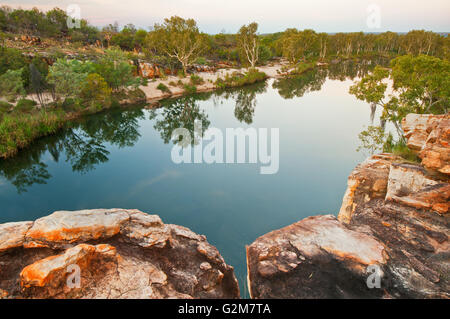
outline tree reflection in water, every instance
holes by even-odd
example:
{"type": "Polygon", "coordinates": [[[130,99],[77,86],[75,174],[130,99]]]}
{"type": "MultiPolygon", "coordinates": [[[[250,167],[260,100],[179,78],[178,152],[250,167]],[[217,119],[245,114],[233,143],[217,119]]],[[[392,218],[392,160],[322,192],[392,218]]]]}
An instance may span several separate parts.
{"type": "MultiPolygon", "coordinates": [[[[59,162],[61,153],[65,153],[65,161],[71,165],[73,171],[83,173],[93,170],[97,165],[107,162],[110,154],[105,144],[109,143],[120,148],[133,146],[140,137],[138,121],[145,118],[143,109],[115,109],[71,123],[68,127],[57,134],[36,140],[31,146],[21,150],[17,156],[7,160],[0,160],[0,175],[13,184],[19,193],[26,191],[32,184],[45,184],[51,177],[43,156],[47,151],[55,162],[59,162]]],[[[198,138],[209,128],[210,122],[205,111],[200,108],[199,101],[212,99],[216,105],[224,99],[233,99],[235,103],[234,114],[237,120],[243,123],[249,124],[253,123],[257,100],[257,95],[267,91],[267,82],[262,82],[245,87],[221,90],[211,93],[195,94],[174,99],[168,99],[161,101],[161,108],[150,110],[150,119],[155,121],[154,127],[159,133],[165,143],[170,143],[173,131],[177,128],[186,128],[195,138],[191,142],[195,144],[199,142],[198,138]],[[195,121],[200,121],[202,125],[202,131],[194,135],[195,121]]],[[[337,63],[330,63],[327,68],[317,68],[297,76],[277,79],[272,85],[284,99],[300,97],[309,92],[320,90],[327,78],[339,80],[352,79],[366,75],[376,64],[387,64],[385,60],[356,62],[350,61],[341,61],[337,63]]],[[[371,114],[372,120],[376,110],[374,107],[371,114]]]]}
{"type": "Polygon", "coordinates": [[[73,171],[84,173],[94,169],[98,164],[107,162],[109,153],[104,143],[109,143],[120,148],[133,146],[140,137],[138,129],[138,120],[145,117],[141,109],[125,110],[113,110],[100,114],[94,115],[80,121],[70,123],[67,128],[57,134],[36,140],[31,146],[21,150],[17,156],[6,160],[0,160],[0,174],[14,185],[19,193],[24,192],[33,184],[45,184],[51,177],[47,169],[47,165],[42,158],[44,154],[48,151],[55,163],[60,160],[60,155],[63,151],[66,156],[66,162],[70,163],[73,171]]]}

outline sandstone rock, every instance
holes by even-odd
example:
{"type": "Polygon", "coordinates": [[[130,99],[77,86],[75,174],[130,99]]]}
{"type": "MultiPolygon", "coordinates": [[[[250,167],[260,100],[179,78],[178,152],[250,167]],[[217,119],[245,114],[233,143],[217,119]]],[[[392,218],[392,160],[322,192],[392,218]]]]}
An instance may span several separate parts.
{"type": "Polygon", "coordinates": [[[24,242],[26,232],[29,230],[33,223],[31,222],[12,222],[10,223],[0,224],[0,253],[9,249],[22,246],[24,242]]]}
{"type": "MultiPolygon", "coordinates": [[[[164,224],[157,215],[149,215],[137,210],[111,209],[99,209],[72,212],[60,211],[35,221],[32,227],[30,222],[27,229],[23,230],[22,240],[15,244],[16,249],[10,249],[0,256],[0,289],[10,298],[199,298],[239,298],[239,287],[232,267],[227,265],[216,249],[207,242],[205,236],[199,235],[182,226],[164,224]],[[80,288],[72,288],[67,285],[68,274],[67,267],[76,263],[80,268],[81,282],[80,288]],[[19,242],[25,242],[21,248],[19,242]]],[[[11,227],[0,226],[0,239],[5,236],[1,231],[11,227]]]]}
{"type": "Polygon", "coordinates": [[[427,173],[422,167],[418,165],[404,164],[397,164],[393,163],[390,168],[388,179],[388,183],[386,196],[386,200],[392,200],[393,197],[405,196],[419,191],[426,187],[438,184],[439,182],[431,178],[427,173]]]}
{"type": "Polygon", "coordinates": [[[331,216],[320,216],[310,217],[279,230],[263,235],[247,248],[248,278],[251,296],[257,298],[450,298],[450,263],[449,222],[450,186],[447,176],[426,170],[422,166],[397,162],[397,158],[385,155],[372,157],[356,167],[349,178],[349,184],[339,216],[340,223],[331,216]],[[371,275],[377,275],[379,286],[371,284],[371,275]]]}
{"type": "MultiPolygon", "coordinates": [[[[57,294],[65,293],[69,293],[73,287],[69,287],[67,283],[67,278],[75,269],[69,267],[78,266],[81,274],[85,279],[88,272],[92,277],[91,273],[98,273],[101,269],[101,275],[104,275],[110,267],[110,263],[116,265],[118,256],[115,248],[109,245],[101,244],[96,246],[85,244],[81,244],[68,249],[62,255],[51,256],[36,262],[24,268],[20,274],[20,285],[25,289],[24,294],[27,295],[43,297],[52,297],[57,294]]],[[[86,286],[86,283],[80,283],[80,287],[74,287],[80,289],[82,285],[86,286]]]]}
{"type": "Polygon", "coordinates": [[[444,214],[448,213],[450,209],[450,185],[447,183],[443,183],[432,186],[426,187],[415,193],[405,196],[393,196],[392,200],[398,203],[409,206],[414,207],[418,209],[427,209],[432,210],[439,213],[444,214]]]}
{"type": "Polygon", "coordinates": [[[440,119],[442,117],[429,114],[414,114],[410,113],[402,121],[402,126],[404,133],[404,135],[407,140],[407,146],[413,150],[420,151],[425,144],[428,137],[432,129],[440,119]]]}
{"type": "Polygon", "coordinates": [[[379,155],[374,155],[357,166],[352,172],[348,178],[348,186],[344,196],[342,205],[339,212],[338,219],[342,222],[348,223],[357,207],[375,198],[384,198],[386,194],[388,177],[391,163],[400,159],[392,154],[381,154],[379,155]]]}
{"type": "Polygon", "coordinates": [[[442,116],[442,118],[436,126],[430,133],[424,146],[419,153],[419,157],[422,158],[422,164],[429,169],[433,169],[445,174],[450,175],[450,115],[449,114],[442,116]]]}
{"type": "Polygon", "coordinates": [[[378,199],[368,203],[363,207],[358,208],[350,223],[350,227],[367,227],[372,235],[385,245],[389,261],[383,270],[385,275],[381,282],[381,287],[393,297],[404,298],[450,298],[450,265],[449,258],[450,254],[449,231],[449,216],[437,214],[431,210],[417,209],[398,203],[388,202],[378,199]]]}
{"type": "Polygon", "coordinates": [[[130,218],[126,210],[116,209],[99,209],[97,210],[84,210],[72,212],[64,211],[58,211],[48,216],[36,220],[31,228],[26,234],[24,247],[29,248],[38,246],[43,247],[56,247],[61,248],[65,247],[69,244],[104,238],[111,237],[119,233],[121,225],[130,218]]]}
{"type": "Polygon", "coordinates": [[[436,176],[432,176],[422,167],[418,165],[404,164],[394,164],[391,165],[388,181],[386,200],[391,200],[401,204],[421,209],[426,209],[435,211],[439,213],[447,213],[449,209],[450,185],[444,180],[439,180],[436,176]]]}
{"type": "Polygon", "coordinates": [[[418,152],[424,166],[430,169],[436,170],[445,174],[450,174],[450,154],[449,150],[450,140],[450,114],[441,115],[419,114],[408,114],[402,121],[402,125],[407,141],[407,146],[411,149],[418,152]]]}
{"type": "Polygon", "coordinates": [[[310,217],[286,227],[269,233],[260,237],[247,248],[248,273],[250,295],[254,298],[300,298],[361,297],[370,295],[364,277],[368,265],[384,265],[387,261],[384,251],[384,246],[372,236],[361,232],[354,231],[338,221],[333,215],[310,217]]]}

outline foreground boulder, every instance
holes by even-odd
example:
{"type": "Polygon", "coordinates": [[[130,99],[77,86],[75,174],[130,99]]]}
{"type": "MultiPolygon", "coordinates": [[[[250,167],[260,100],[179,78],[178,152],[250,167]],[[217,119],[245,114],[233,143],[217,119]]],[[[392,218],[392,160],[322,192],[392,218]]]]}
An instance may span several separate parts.
{"type": "Polygon", "coordinates": [[[368,265],[385,265],[387,258],[383,244],[370,235],[352,230],[347,226],[339,222],[333,215],[310,217],[286,227],[267,234],[259,238],[247,248],[248,274],[250,293],[253,298],[326,298],[349,297],[366,297],[371,296],[371,291],[367,289],[365,280],[359,280],[365,276],[368,265]]]}
{"type": "Polygon", "coordinates": [[[194,233],[188,229],[181,226],[164,224],[157,215],[151,215],[135,210],[113,209],[70,211],[59,211],[32,222],[0,224],[0,290],[2,298],[239,298],[239,290],[233,267],[227,265],[217,250],[207,242],[205,237],[194,233]]]}

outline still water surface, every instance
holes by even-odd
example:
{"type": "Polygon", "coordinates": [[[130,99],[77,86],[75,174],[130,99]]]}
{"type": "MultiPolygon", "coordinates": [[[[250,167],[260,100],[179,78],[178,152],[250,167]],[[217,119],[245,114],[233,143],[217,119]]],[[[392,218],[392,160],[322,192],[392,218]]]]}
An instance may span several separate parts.
{"type": "Polygon", "coordinates": [[[33,220],[57,210],[73,210],[99,208],[134,208],[161,216],[164,222],[182,225],[207,236],[209,242],[217,247],[228,264],[233,265],[245,296],[245,246],[265,233],[292,223],[311,215],[324,214],[337,214],[346,188],[346,180],[353,167],[366,157],[355,150],[359,144],[358,134],[371,123],[371,111],[368,105],[348,93],[353,78],[367,70],[348,65],[349,70],[321,71],[310,72],[295,79],[272,80],[244,88],[164,101],[161,108],[150,110],[139,108],[112,110],[83,119],[53,136],[41,139],[12,159],[0,162],[0,223],[12,221],[33,220]],[[280,128],[280,156],[279,173],[272,175],[259,175],[259,164],[174,164],[171,160],[171,131],[177,127],[192,127],[194,118],[201,121],[204,127],[229,128],[280,128]]]}

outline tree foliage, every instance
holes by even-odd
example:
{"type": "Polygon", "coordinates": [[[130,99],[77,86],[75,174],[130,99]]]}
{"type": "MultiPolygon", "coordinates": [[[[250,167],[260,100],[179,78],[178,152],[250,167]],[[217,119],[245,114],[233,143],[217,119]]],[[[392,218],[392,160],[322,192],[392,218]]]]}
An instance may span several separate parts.
{"type": "Polygon", "coordinates": [[[146,48],[157,54],[165,54],[172,58],[176,59],[180,62],[185,73],[186,73],[187,69],[200,55],[206,48],[206,35],[200,32],[194,19],[184,19],[178,16],[174,16],[168,19],[165,19],[163,24],[155,24],[153,31],[149,33],[146,39],[146,48]]]}

